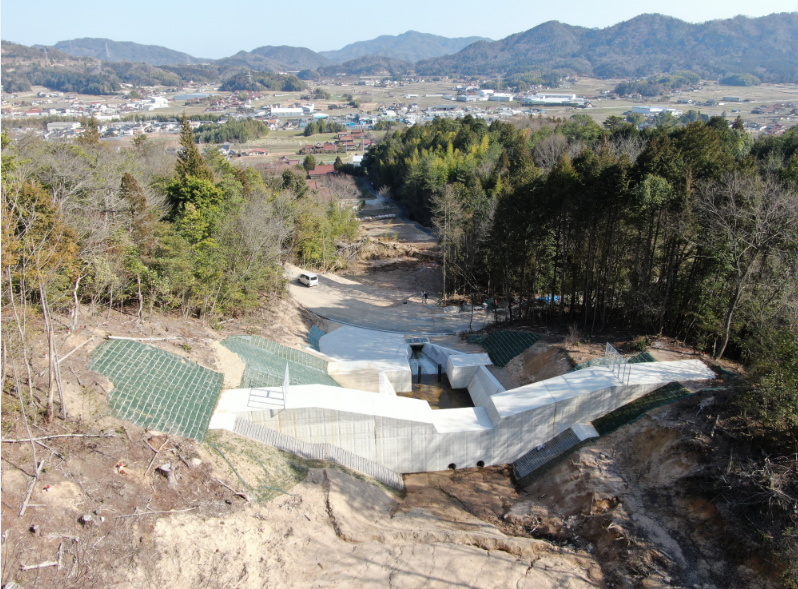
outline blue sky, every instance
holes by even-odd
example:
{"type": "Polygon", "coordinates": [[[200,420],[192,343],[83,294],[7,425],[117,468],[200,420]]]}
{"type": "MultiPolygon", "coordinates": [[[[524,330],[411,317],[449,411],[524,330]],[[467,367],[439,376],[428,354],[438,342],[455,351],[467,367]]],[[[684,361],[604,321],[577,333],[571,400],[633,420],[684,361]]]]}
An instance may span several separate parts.
{"type": "Polygon", "coordinates": [[[108,0],[39,0],[33,3],[28,0],[4,0],[0,8],[0,32],[2,39],[29,45],[37,43],[50,45],[62,40],[86,37],[98,37],[164,46],[199,57],[218,58],[265,45],[288,45],[308,47],[316,51],[338,49],[352,42],[414,30],[451,37],[481,36],[499,39],[551,20],[587,27],[606,27],[646,12],[658,12],[693,22],[733,17],[737,15],[756,16],[798,10],[797,0],[722,1],[671,0],[652,4],[628,0],[571,0],[567,2],[531,2],[527,0],[506,0],[494,3],[481,0],[406,0],[396,3],[337,1],[239,0],[235,2],[200,0],[138,0],[131,2],[108,0]]]}

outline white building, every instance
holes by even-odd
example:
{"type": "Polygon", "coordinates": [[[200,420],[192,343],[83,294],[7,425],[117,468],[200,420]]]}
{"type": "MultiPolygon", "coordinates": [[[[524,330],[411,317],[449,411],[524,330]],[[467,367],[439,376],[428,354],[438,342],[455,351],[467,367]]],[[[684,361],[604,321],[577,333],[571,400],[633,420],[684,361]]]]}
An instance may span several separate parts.
{"type": "Polygon", "coordinates": [[[635,106],[632,110],[633,113],[637,113],[642,114],[646,116],[652,116],[657,115],[663,112],[670,112],[672,115],[677,117],[683,114],[682,110],[665,107],[657,106],[635,106]]]}
{"type": "Polygon", "coordinates": [[[168,101],[165,97],[158,96],[150,98],[150,103],[148,106],[148,110],[152,110],[160,108],[166,108],[169,106],[168,101]]]}
{"type": "Polygon", "coordinates": [[[53,122],[47,124],[47,132],[62,131],[73,130],[77,129],[81,127],[81,123],[76,121],[72,121],[68,122],[53,122]]]}
{"type": "Polygon", "coordinates": [[[299,107],[271,107],[271,115],[278,117],[301,117],[305,112],[303,108],[299,107]]]}
{"type": "Polygon", "coordinates": [[[580,106],[585,104],[585,99],[574,94],[552,93],[537,93],[527,97],[522,102],[522,104],[532,106],[544,105],[549,106],[580,106]]]}

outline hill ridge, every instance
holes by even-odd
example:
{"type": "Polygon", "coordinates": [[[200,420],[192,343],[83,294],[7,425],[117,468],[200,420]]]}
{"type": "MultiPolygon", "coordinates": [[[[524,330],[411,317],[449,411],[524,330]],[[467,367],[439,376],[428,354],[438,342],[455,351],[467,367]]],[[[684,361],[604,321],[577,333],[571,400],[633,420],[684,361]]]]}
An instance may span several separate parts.
{"type": "Polygon", "coordinates": [[[798,13],[780,13],[754,18],[740,16],[694,24],[661,14],[643,14],[602,29],[590,29],[552,20],[492,43],[477,42],[454,54],[416,62],[416,72],[426,75],[453,73],[468,75],[508,74],[553,69],[576,74],[604,77],[640,77],[680,69],[689,69],[709,78],[732,73],[749,73],[771,82],[798,81],[798,13]]]}

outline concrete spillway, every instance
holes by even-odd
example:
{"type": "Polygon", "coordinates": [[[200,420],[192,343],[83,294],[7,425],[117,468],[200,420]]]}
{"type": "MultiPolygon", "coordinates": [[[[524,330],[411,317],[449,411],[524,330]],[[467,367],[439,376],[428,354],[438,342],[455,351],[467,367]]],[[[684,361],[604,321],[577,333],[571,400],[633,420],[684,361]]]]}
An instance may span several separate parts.
{"type": "MultiPolygon", "coordinates": [[[[506,391],[485,366],[491,362],[486,354],[463,354],[427,343],[423,352],[435,363],[444,363],[451,386],[467,388],[475,406],[470,408],[432,410],[427,401],[380,393],[379,376],[368,378],[369,370],[380,370],[381,361],[371,358],[372,369],[364,368],[358,374],[361,382],[369,382],[369,390],[315,385],[290,386],[282,406],[266,408],[256,402],[269,392],[238,389],[223,393],[210,427],[233,429],[236,418],[253,422],[308,443],[328,443],[400,473],[444,470],[451,465],[470,467],[513,462],[537,445],[543,444],[571,427],[591,421],[671,382],[699,381],[715,378],[715,374],[701,361],[691,360],[630,365],[623,382],[607,367],[590,368],[506,391]]],[[[386,347],[393,354],[385,368],[392,371],[391,381],[402,384],[404,374],[395,374],[403,362],[409,377],[408,353],[391,344],[386,347]]],[[[331,363],[330,374],[334,379],[341,367],[331,363]]],[[[341,333],[338,340],[349,338],[351,334],[341,333]]],[[[353,380],[351,371],[344,378],[353,380]]]]}

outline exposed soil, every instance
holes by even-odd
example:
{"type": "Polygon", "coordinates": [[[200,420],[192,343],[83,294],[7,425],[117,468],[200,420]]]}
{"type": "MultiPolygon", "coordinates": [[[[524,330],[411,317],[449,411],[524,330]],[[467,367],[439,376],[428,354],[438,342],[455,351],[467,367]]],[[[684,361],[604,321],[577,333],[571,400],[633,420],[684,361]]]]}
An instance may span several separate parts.
{"type": "MultiPolygon", "coordinates": [[[[4,443],[2,459],[2,581],[28,587],[475,587],[580,588],[595,587],[777,588],[777,566],[755,548],[712,486],[715,474],[731,467],[732,438],[713,403],[722,404],[718,393],[697,393],[581,448],[525,489],[514,487],[508,466],[406,475],[406,494],[399,495],[358,474],[323,463],[311,463],[226,432],[210,434],[207,444],[146,431],[112,417],[106,402],[111,383],[86,369],[89,353],[108,335],[163,339],[145,342],[225,373],[225,387],[238,386],[244,364],[219,344],[229,334],[254,333],[287,345],[302,346],[312,323],[327,331],[335,327],[285,299],[256,315],[215,325],[157,313],[139,328],[132,314],[106,311],[81,321],[81,326],[65,340],[66,328],[59,335],[61,356],[94,337],[61,364],[69,419],[46,424],[43,415],[30,415],[32,437],[72,434],[104,436],[47,438],[35,446],[37,460],[45,463],[23,516],[19,515],[35,466],[30,443],[4,443]]],[[[495,373],[508,388],[564,373],[576,363],[604,355],[604,343],[567,342],[563,332],[551,334],[495,373]]],[[[402,245],[388,261],[355,267],[349,275],[377,290],[434,293],[441,275],[434,256],[402,245]]],[[[7,386],[3,398],[3,439],[28,439],[16,397],[7,386]]],[[[652,340],[650,352],[659,360],[705,357],[667,338],[652,340]]],[[[482,350],[450,337],[435,342],[467,351],[482,350]]],[[[46,396],[46,377],[36,378],[33,394],[41,402],[46,396]]],[[[35,374],[47,367],[43,348],[34,349],[35,374]]],[[[627,333],[606,337],[620,347],[632,339],[627,333]]]]}

